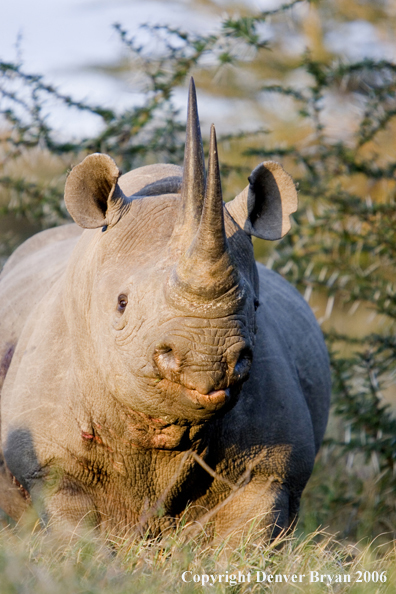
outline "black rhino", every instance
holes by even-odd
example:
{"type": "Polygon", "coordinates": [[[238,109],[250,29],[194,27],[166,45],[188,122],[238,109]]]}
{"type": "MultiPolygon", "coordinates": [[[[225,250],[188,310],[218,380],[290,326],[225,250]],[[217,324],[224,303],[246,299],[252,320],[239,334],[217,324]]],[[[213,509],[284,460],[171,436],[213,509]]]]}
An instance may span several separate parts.
{"type": "Polygon", "coordinates": [[[66,206],[77,224],[44,231],[25,242],[7,261],[0,279],[0,364],[2,458],[0,469],[0,507],[16,520],[33,503],[43,520],[63,527],[89,523],[118,535],[138,529],[157,535],[173,525],[187,510],[189,520],[211,521],[212,531],[222,537],[258,518],[270,537],[292,524],[326,427],[329,405],[330,381],[328,357],[321,332],[310,309],[298,292],[277,274],[254,262],[251,236],[277,240],[290,229],[289,216],[298,206],[293,182],[280,165],[270,161],[260,165],[252,172],[249,185],[231,203],[223,204],[214,127],[211,132],[208,172],[206,177],[194,84],[191,80],[184,165],[150,165],[121,176],[113,160],[105,154],[92,154],[70,172],[65,189],[66,206]]]}

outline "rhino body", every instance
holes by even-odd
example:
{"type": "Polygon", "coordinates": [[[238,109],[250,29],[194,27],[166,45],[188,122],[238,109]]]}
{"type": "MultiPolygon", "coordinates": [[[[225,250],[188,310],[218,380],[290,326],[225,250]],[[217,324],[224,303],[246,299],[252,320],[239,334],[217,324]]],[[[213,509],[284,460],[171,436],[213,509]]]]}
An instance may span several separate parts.
{"type": "Polygon", "coordinates": [[[292,524],[326,427],[330,391],[329,364],[323,337],[311,311],[297,291],[275,273],[254,262],[251,234],[272,239],[287,232],[289,215],[295,208],[295,188],[281,167],[269,161],[254,170],[248,187],[226,207],[222,203],[215,136],[212,129],[209,168],[206,180],[194,90],[191,86],[184,168],[161,164],[141,168],[120,177],[114,162],[106,155],[89,156],[69,175],[65,196],[67,207],[78,224],[45,231],[26,241],[9,259],[0,278],[0,354],[1,426],[3,457],[0,469],[0,507],[16,520],[33,502],[44,521],[73,526],[88,522],[120,535],[137,528],[157,535],[170,527],[187,511],[189,520],[210,521],[214,533],[224,536],[256,517],[272,536],[292,524]]]}

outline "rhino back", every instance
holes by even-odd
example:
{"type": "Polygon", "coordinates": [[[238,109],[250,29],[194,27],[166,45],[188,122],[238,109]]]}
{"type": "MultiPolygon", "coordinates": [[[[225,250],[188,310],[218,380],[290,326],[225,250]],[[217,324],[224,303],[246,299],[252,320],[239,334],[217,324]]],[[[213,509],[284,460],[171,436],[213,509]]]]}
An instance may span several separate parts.
{"type": "MultiPolygon", "coordinates": [[[[300,386],[311,417],[315,440],[315,447],[317,452],[323,439],[328,417],[331,387],[331,380],[328,354],[321,330],[311,309],[297,290],[278,274],[258,264],[260,283],[260,301],[262,305],[258,312],[258,321],[260,328],[258,339],[260,344],[260,335],[263,331],[266,343],[270,344],[271,336],[266,337],[265,329],[271,326],[270,321],[275,322],[278,335],[282,337],[287,348],[284,354],[295,368],[300,386]]],[[[280,384],[287,390],[287,377],[280,384]]],[[[259,349],[264,347],[258,344],[259,349]]]]}
{"type": "Polygon", "coordinates": [[[181,182],[182,170],[180,166],[169,164],[157,164],[140,167],[121,176],[119,180],[119,184],[123,192],[128,196],[138,193],[147,187],[153,187],[156,182],[163,182],[163,188],[161,188],[159,184],[155,190],[155,194],[169,193],[166,181],[179,178],[181,182]]]}

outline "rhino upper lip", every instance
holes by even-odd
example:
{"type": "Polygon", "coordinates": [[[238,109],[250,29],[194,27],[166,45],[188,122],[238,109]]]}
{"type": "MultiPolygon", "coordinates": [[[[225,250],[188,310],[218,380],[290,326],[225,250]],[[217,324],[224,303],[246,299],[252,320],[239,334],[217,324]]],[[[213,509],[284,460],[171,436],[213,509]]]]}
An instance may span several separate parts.
{"type": "Polygon", "coordinates": [[[181,396],[198,405],[207,409],[216,410],[224,406],[229,401],[231,396],[230,389],[213,390],[207,394],[203,394],[196,390],[191,389],[167,379],[162,379],[158,384],[158,386],[177,398],[181,396]]]}
{"type": "Polygon", "coordinates": [[[193,398],[201,404],[205,403],[216,404],[223,404],[228,400],[230,396],[230,392],[229,388],[222,390],[214,390],[205,395],[195,390],[188,390],[193,398]]]}

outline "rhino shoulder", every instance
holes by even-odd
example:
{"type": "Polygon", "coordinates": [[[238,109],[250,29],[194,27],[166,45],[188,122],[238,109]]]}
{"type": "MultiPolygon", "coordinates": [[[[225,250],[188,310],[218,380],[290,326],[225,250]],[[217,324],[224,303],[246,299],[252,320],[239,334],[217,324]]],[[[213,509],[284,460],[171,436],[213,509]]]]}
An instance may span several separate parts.
{"type": "Polygon", "coordinates": [[[29,316],[35,307],[59,277],[64,271],[70,255],[82,231],[77,225],[67,225],[62,227],[46,230],[32,237],[22,244],[7,261],[0,277],[0,389],[7,373],[15,349],[22,331],[29,316]]]}

